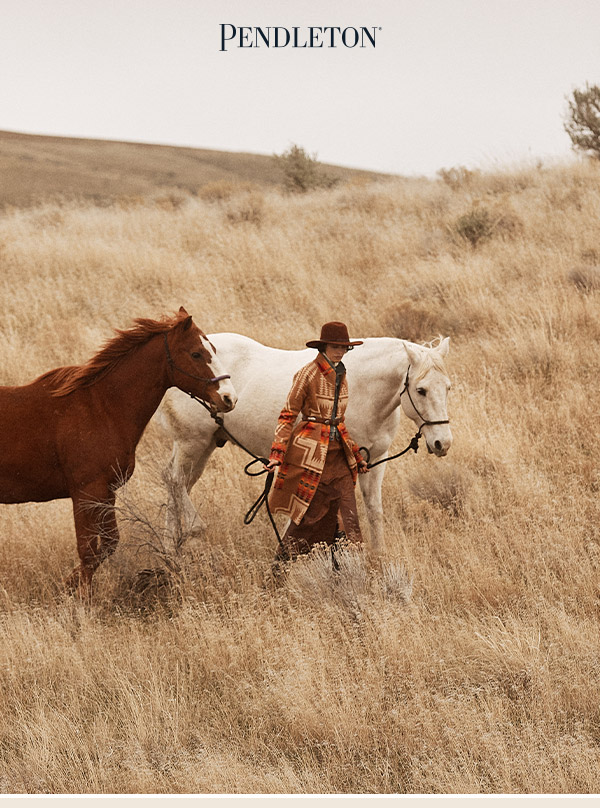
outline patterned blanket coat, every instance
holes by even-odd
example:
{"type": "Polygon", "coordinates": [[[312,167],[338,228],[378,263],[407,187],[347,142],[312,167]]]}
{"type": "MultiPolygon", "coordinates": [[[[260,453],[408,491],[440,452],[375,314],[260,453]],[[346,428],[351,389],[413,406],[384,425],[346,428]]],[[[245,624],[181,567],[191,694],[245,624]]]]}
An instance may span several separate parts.
{"type": "MultiPolygon", "coordinates": [[[[271,511],[285,513],[294,523],[299,524],[311,501],[318,485],[324,467],[329,445],[330,425],[306,420],[308,416],[331,418],[334,400],[336,374],[325,358],[319,353],[317,358],[302,368],[296,373],[284,407],[280,413],[269,458],[281,461],[269,498],[271,511]],[[299,412],[302,419],[293,427],[299,412]]],[[[337,417],[343,419],[337,426],[354,484],[357,478],[357,463],[363,459],[358,446],[350,437],[343,421],[348,399],[348,385],[345,375],[341,382],[338,402],[337,417]]]]}

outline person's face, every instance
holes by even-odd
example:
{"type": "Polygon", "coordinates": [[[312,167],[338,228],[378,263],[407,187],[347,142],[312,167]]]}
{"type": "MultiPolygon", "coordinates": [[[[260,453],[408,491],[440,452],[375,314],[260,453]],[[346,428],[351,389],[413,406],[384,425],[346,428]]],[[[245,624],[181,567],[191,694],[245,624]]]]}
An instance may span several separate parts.
{"type": "Polygon", "coordinates": [[[325,354],[331,362],[336,363],[342,360],[344,356],[347,352],[347,347],[331,344],[326,344],[325,349],[325,354]]]}

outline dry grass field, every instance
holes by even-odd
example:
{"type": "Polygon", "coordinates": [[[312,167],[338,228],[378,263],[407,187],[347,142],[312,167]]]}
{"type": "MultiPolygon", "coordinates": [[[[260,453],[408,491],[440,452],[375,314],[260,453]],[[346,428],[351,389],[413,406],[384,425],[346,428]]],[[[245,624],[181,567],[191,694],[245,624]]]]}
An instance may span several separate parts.
{"type": "MultiPolygon", "coordinates": [[[[91,606],[63,594],[62,583],[76,561],[70,502],[0,506],[0,791],[6,793],[594,793],[600,791],[600,499],[600,357],[600,165],[588,163],[481,174],[450,173],[442,180],[350,182],[330,190],[288,197],[275,189],[230,188],[227,194],[134,204],[56,203],[6,211],[0,218],[0,347],[2,384],[21,384],[52,367],[86,361],[117,327],[127,327],[135,316],[159,316],[185,305],[205,331],[238,331],[277,347],[299,348],[328,319],[344,319],[355,336],[396,336],[424,342],[449,334],[453,446],[444,460],[419,452],[389,464],[385,477],[386,545],[382,556],[345,554],[337,576],[320,554],[294,565],[284,586],[273,588],[268,574],[276,543],[264,514],[244,528],[242,516],[263,485],[243,476],[244,454],[227,446],[213,461],[192,495],[208,526],[206,539],[190,539],[176,552],[162,532],[165,495],[160,472],[170,452],[157,424],[151,423],[139,447],[136,473],[118,499],[123,542],[98,574],[91,606]],[[149,568],[172,570],[152,580],[138,573],[149,568]]],[[[394,445],[403,449],[415,429],[406,418],[394,445]]]]}

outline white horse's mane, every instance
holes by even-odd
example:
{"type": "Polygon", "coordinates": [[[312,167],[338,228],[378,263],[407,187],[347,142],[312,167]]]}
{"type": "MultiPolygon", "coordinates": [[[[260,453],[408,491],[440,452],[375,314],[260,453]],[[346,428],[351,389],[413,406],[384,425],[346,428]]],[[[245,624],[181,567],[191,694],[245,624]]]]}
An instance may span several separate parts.
{"type": "Polygon", "coordinates": [[[441,336],[429,343],[415,344],[420,349],[420,360],[414,371],[414,381],[417,383],[422,380],[429,371],[433,369],[445,376],[449,376],[444,363],[443,358],[438,349],[443,339],[441,336]]]}

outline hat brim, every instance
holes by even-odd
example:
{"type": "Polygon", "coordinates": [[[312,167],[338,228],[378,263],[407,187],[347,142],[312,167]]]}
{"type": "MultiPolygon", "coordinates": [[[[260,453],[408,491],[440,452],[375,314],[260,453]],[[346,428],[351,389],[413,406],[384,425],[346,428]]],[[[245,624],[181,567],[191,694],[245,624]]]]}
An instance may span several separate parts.
{"type": "Polygon", "coordinates": [[[306,346],[310,348],[319,348],[323,344],[329,344],[342,346],[346,347],[350,347],[359,345],[363,344],[363,341],[347,341],[325,340],[312,340],[308,342],[307,341],[306,346]]]}

